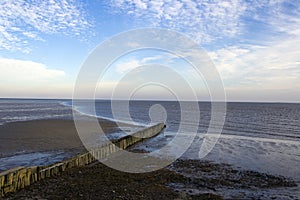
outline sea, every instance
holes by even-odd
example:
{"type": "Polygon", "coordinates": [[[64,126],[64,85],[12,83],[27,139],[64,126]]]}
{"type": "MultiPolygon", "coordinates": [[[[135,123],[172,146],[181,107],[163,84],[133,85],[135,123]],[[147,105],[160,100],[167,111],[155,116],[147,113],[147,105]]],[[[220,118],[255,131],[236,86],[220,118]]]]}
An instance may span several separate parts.
{"type": "MultiPolygon", "coordinates": [[[[167,144],[178,134],[178,130],[188,133],[196,127],[196,137],[188,149],[181,157],[183,159],[201,159],[211,161],[218,163],[227,163],[241,169],[258,171],[293,178],[299,185],[300,181],[300,104],[296,103],[272,103],[226,102],[226,111],[225,122],[218,139],[215,145],[209,153],[203,158],[199,158],[199,150],[201,146],[201,140],[208,132],[212,115],[211,102],[197,102],[199,109],[195,111],[195,102],[157,101],[144,101],[140,100],[130,101],[123,101],[97,100],[92,104],[95,110],[91,109],[84,100],[72,106],[72,100],[24,99],[0,99],[0,126],[8,123],[41,119],[72,119],[72,111],[75,110],[83,115],[95,115],[99,117],[120,122],[124,122],[146,126],[157,121],[163,120],[166,124],[166,128],[163,133],[156,137],[147,141],[135,147],[149,151],[163,147],[167,144]],[[185,105],[183,110],[181,105],[185,105]]],[[[31,164],[36,165],[60,161],[59,160],[64,158],[62,149],[55,152],[38,152],[28,154],[25,152],[17,152],[9,157],[0,157],[0,171],[20,164],[24,164],[24,160],[32,159],[31,164]]],[[[0,139],[2,134],[6,133],[0,133],[0,139]]]]}

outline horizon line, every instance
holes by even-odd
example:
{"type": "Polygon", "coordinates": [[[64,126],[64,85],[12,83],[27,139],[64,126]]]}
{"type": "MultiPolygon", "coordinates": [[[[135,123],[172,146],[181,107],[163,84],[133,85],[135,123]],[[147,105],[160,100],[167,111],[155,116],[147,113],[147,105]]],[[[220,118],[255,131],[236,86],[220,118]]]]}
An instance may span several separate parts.
{"type": "MultiPolygon", "coordinates": [[[[210,102],[235,103],[284,103],[299,104],[300,102],[296,101],[275,101],[277,100],[271,101],[265,101],[259,100],[255,101],[245,100],[237,100],[219,101],[200,100],[196,102],[210,102]]],[[[0,100],[74,100],[73,98],[59,98],[39,97],[0,97],[0,100]]],[[[129,101],[168,101],[173,102],[178,100],[170,99],[133,99],[129,101]]],[[[105,98],[98,98],[92,99],[80,98],[75,100],[95,100],[111,101],[111,99],[105,98]]],[[[114,101],[127,101],[127,99],[114,99],[114,101]]],[[[182,100],[182,102],[195,102],[192,100],[182,100]]]]}

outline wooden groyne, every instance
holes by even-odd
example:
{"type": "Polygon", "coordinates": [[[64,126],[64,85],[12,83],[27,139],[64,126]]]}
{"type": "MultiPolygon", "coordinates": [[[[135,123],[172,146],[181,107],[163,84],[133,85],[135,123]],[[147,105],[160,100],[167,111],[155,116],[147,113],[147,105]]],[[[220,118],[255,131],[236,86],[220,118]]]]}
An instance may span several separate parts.
{"type": "Polygon", "coordinates": [[[28,186],[40,180],[50,177],[58,175],[68,169],[76,167],[81,167],[87,165],[96,161],[96,158],[99,159],[107,157],[107,156],[120,150],[120,149],[124,149],[145,139],[155,136],[160,133],[165,126],[163,122],[150,127],[148,127],[133,134],[121,138],[113,141],[113,143],[109,142],[94,149],[88,152],[80,154],[69,159],[64,161],[47,166],[18,167],[0,173],[0,197],[3,197],[5,194],[15,192],[28,186]]]}

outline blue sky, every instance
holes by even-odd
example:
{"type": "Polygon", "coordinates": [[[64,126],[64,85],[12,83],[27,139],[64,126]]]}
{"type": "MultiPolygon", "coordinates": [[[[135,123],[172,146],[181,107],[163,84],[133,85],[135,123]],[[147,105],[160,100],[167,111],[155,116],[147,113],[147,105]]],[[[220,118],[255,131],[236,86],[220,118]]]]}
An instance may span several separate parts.
{"type": "MultiPolygon", "coordinates": [[[[199,44],[209,55],[218,70],[223,81],[228,101],[277,101],[300,102],[300,1],[296,0],[286,1],[282,0],[250,1],[238,0],[212,1],[174,0],[165,1],[155,0],[81,0],[51,0],[47,1],[37,0],[2,0],[0,4],[0,97],[30,97],[71,98],[74,85],[77,75],[83,63],[93,49],[102,42],[119,33],[138,28],[164,28],[176,31],[186,35],[199,44]]],[[[127,72],[149,61],[177,67],[181,61],[171,64],[167,62],[166,57],[170,60],[170,56],[163,57],[157,52],[144,52],[121,57],[105,76],[103,90],[98,91],[98,98],[109,98],[110,84],[116,81],[127,72]]],[[[189,68],[182,65],[180,71],[184,74],[189,74],[189,68]]]]}

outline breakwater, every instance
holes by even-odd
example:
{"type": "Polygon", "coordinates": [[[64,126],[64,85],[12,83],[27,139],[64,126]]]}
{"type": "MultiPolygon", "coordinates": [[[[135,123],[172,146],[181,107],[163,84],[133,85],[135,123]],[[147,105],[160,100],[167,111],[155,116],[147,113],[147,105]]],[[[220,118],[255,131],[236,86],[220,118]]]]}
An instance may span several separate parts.
{"type": "Polygon", "coordinates": [[[28,186],[40,180],[50,177],[58,175],[68,169],[76,167],[81,167],[87,165],[96,161],[96,158],[100,159],[105,157],[120,150],[121,149],[125,149],[130,146],[142,141],[145,139],[152,137],[160,133],[165,126],[163,122],[155,125],[148,127],[135,133],[110,142],[108,142],[98,147],[93,149],[88,152],[79,154],[67,160],[47,166],[18,167],[0,173],[0,197],[3,197],[5,194],[15,192],[28,186]]]}

